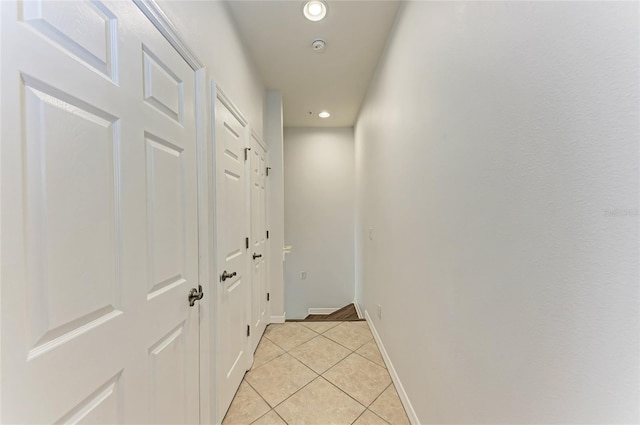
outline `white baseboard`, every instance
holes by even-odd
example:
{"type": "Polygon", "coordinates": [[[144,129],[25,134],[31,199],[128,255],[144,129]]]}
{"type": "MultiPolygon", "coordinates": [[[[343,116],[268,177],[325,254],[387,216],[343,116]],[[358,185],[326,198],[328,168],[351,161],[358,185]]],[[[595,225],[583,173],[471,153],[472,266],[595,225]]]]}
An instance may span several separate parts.
{"type": "Polygon", "coordinates": [[[286,312],[281,316],[273,316],[275,315],[270,316],[270,323],[273,324],[278,324],[285,323],[286,313],[286,312]]]}
{"type": "Polygon", "coordinates": [[[358,317],[359,318],[361,319],[365,317],[363,316],[359,305],[357,301],[354,299],[353,303],[355,307],[358,317]]]}
{"type": "Polygon", "coordinates": [[[390,375],[398,393],[400,399],[404,407],[410,422],[413,425],[421,425],[416,414],[397,373],[375,327],[367,310],[365,310],[365,317],[376,342],[379,348],[390,375]]]}
{"type": "Polygon", "coordinates": [[[338,308],[309,308],[308,310],[308,314],[316,314],[327,315],[332,313],[338,310],[338,308]]]}

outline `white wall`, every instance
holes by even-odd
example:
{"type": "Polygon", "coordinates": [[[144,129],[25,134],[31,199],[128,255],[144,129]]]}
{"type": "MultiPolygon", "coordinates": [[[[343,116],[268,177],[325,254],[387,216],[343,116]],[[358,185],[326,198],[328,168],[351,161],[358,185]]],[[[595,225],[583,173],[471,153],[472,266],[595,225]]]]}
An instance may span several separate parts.
{"type": "Polygon", "coordinates": [[[422,424],[633,423],[639,422],[639,317],[638,228],[639,54],[638,3],[584,2],[408,2],[403,6],[360,115],[356,130],[359,246],[363,301],[379,332],[417,414],[422,424]],[[382,320],[377,319],[376,304],[382,304],[382,320]],[[367,228],[374,228],[372,241],[368,239],[367,228]]]}
{"type": "Polygon", "coordinates": [[[306,316],[309,308],[339,308],[352,302],[354,297],[354,194],[355,187],[354,152],[354,134],[352,128],[285,128],[284,134],[285,200],[285,243],[294,247],[285,262],[285,307],[287,318],[302,318],[306,316]],[[307,271],[307,279],[300,279],[300,271],[307,271]]]}
{"type": "Polygon", "coordinates": [[[258,135],[263,139],[263,110],[265,94],[265,87],[254,63],[244,47],[224,2],[220,1],[178,0],[157,0],[158,4],[171,20],[188,44],[205,64],[208,74],[242,112],[258,135]]]}
{"type": "Polygon", "coordinates": [[[266,95],[265,116],[265,139],[269,146],[267,154],[267,164],[271,169],[267,181],[267,225],[270,235],[268,242],[268,268],[270,299],[269,308],[272,322],[281,322],[285,320],[284,297],[284,267],[283,263],[284,231],[284,178],[283,173],[284,169],[283,146],[283,112],[282,95],[276,91],[268,91],[266,95]]]}

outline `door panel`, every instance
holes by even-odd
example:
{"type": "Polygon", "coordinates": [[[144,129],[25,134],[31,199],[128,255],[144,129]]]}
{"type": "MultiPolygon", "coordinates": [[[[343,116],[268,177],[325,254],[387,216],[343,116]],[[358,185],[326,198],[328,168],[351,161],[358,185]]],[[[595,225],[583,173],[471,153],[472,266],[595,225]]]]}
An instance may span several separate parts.
{"type": "Polygon", "coordinates": [[[109,6],[97,0],[91,1],[75,2],[35,0],[22,2],[20,9],[24,23],[30,26],[70,54],[106,76],[115,80],[117,67],[117,26],[118,20],[109,6]]]}
{"type": "Polygon", "coordinates": [[[216,188],[216,227],[218,236],[217,259],[219,275],[225,272],[236,275],[219,282],[217,302],[218,308],[218,356],[217,363],[218,411],[222,418],[229,406],[246,370],[250,356],[247,333],[248,317],[248,302],[250,279],[248,275],[248,250],[245,242],[248,232],[245,159],[246,130],[245,125],[220,99],[216,98],[215,103],[216,188]]]}
{"type": "Polygon", "coordinates": [[[117,118],[28,76],[23,75],[25,143],[24,166],[28,173],[25,194],[27,204],[26,229],[26,262],[29,299],[28,309],[30,344],[28,358],[32,359],[102,323],[117,317],[121,312],[119,301],[121,285],[117,278],[118,253],[115,242],[118,237],[115,209],[117,182],[114,178],[114,161],[119,135],[117,118]],[[69,137],[68,128],[74,128],[74,137],[69,137]]]}
{"type": "Polygon", "coordinates": [[[251,338],[252,348],[254,352],[267,325],[267,290],[266,254],[266,151],[253,135],[251,141],[251,221],[252,263],[251,290],[252,294],[251,319],[252,327],[251,338]],[[261,257],[253,258],[253,254],[261,257]]]}
{"type": "Polygon", "coordinates": [[[188,335],[185,329],[184,322],[172,330],[149,349],[150,381],[149,379],[151,421],[156,424],[175,424],[188,423],[189,419],[188,411],[189,403],[187,399],[190,395],[188,390],[189,380],[187,368],[187,361],[189,345],[187,341],[188,335]]]}
{"type": "Polygon", "coordinates": [[[2,363],[1,423],[198,423],[198,309],[188,307],[187,294],[198,282],[197,204],[194,72],[137,8],[131,2],[32,2],[1,2],[1,38],[13,40],[2,47],[2,104],[16,106],[2,109],[1,205],[2,363]]]}

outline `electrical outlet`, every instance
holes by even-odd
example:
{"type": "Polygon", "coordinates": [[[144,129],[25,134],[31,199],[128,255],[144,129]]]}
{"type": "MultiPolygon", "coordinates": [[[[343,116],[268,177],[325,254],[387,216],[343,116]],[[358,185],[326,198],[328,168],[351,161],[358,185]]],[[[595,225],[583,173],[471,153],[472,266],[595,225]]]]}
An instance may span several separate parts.
{"type": "Polygon", "coordinates": [[[380,304],[378,304],[377,307],[377,313],[378,319],[382,319],[382,308],[380,304]]]}
{"type": "Polygon", "coordinates": [[[374,229],[375,228],[372,227],[368,228],[368,234],[369,240],[373,240],[374,238],[374,229]]]}
{"type": "Polygon", "coordinates": [[[306,279],[307,277],[307,272],[305,271],[301,271],[300,274],[300,279],[306,279]]]}

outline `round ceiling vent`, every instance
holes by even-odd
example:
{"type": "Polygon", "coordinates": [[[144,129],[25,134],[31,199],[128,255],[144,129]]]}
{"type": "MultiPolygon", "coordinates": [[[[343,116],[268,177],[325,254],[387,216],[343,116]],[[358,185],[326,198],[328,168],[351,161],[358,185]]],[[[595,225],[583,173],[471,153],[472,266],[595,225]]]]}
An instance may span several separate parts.
{"type": "Polygon", "coordinates": [[[312,47],[315,52],[322,52],[324,51],[326,47],[326,43],[324,40],[320,39],[317,39],[312,42],[312,47]]]}

